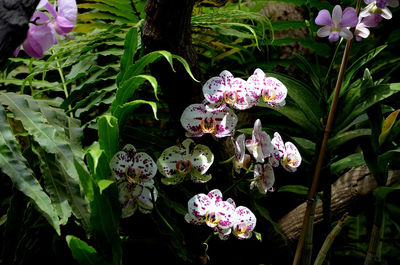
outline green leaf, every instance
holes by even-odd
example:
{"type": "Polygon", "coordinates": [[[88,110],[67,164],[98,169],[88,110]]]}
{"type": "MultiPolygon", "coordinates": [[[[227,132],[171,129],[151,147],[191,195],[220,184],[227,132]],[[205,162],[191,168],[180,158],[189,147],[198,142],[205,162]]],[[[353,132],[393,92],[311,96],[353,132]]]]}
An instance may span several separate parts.
{"type": "Polygon", "coordinates": [[[335,162],[330,165],[330,170],[332,175],[340,174],[340,173],[349,168],[354,167],[360,166],[365,164],[364,158],[362,153],[355,153],[341,159],[335,162]]]}
{"type": "Polygon", "coordinates": [[[394,191],[399,190],[400,190],[400,183],[398,183],[390,187],[386,187],[382,186],[378,187],[373,191],[373,195],[375,196],[377,200],[384,200],[387,196],[388,195],[394,191]]]}
{"type": "Polygon", "coordinates": [[[119,133],[118,120],[114,116],[106,115],[102,115],[98,120],[98,128],[99,140],[100,148],[104,150],[108,161],[110,161],[114,155],[119,149],[119,133]]]}
{"type": "Polygon", "coordinates": [[[111,265],[105,261],[104,260],[97,252],[94,248],[90,246],[85,242],[76,237],[71,235],[66,235],[66,239],[68,246],[71,250],[72,255],[76,261],[77,260],[81,265],[111,265]]]}
{"type": "Polygon", "coordinates": [[[87,150],[86,157],[89,168],[92,173],[94,178],[97,180],[103,179],[107,179],[111,178],[111,172],[109,164],[109,161],[106,156],[104,150],[100,149],[100,145],[98,142],[94,142],[87,150]]]}
{"type": "Polygon", "coordinates": [[[359,69],[363,68],[370,61],[378,55],[381,51],[387,47],[387,45],[383,45],[369,51],[365,54],[356,60],[351,66],[346,69],[346,74],[343,81],[342,86],[341,94],[345,91],[352,79],[359,69]]]}
{"type": "Polygon", "coordinates": [[[102,179],[98,181],[98,184],[101,195],[102,194],[104,190],[108,188],[111,184],[115,183],[115,181],[106,179],[102,179]]]}
{"type": "Polygon", "coordinates": [[[379,136],[379,145],[382,145],[386,139],[392,128],[400,111],[400,109],[397,109],[399,110],[393,112],[385,119],[383,124],[381,133],[379,136]]]}
{"type": "Polygon", "coordinates": [[[301,195],[307,195],[308,193],[308,187],[307,187],[300,185],[287,185],[279,188],[277,192],[289,192],[301,195]]]}
{"type": "Polygon", "coordinates": [[[136,27],[132,27],[128,32],[126,35],[124,45],[124,53],[122,57],[121,58],[120,65],[121,71],[118,75],[116,80],[118,87],[120,82],[120,81],[128,67],[133,64],[134,57],[136,53],[138,46],[138,30],[136,27]]]}
{"type": "Polygon", "coordinates": [[[26,160],[20,153],[17,144],[7,120],[6,114],[2,106],[0,104],[0,168],[2,172],[10,177],[15,187],[31,199],[33,203],[37,206],[37,208],[55,230],[60,236],[60,226],[57,214],[48,195],[43,190],[40,184],[35,177],[34,172],[29,168],[26,160]]]}
{"type": "Polygon", "coordinates": [[[356,130],[347,131],[336,135],[332,137],[328,140],[328,149],[333,150],[339,148],[344,144],[356,138],[363,136],[367,136],[371,135],[371,129],[354,129],[356,130]]]}
{"type": "Polygon", "coordinates": [[[321,86],[320,81],[321,83],[321,81],[318,75],[314,70],[314,69],[311,65],[304,57],[299,54],[295,53],[293,53],[296,57],[300,63],[300,65],[302,69],[310,78],[315,88],[319,89],[321,86]]]}
{"type": "MultiPolygon", "coordinates": [[[[46,119],[44,114],[41,111],[45,104],[41,103],[28,96],[22,95],[17,95],[13,93],[0,93],[0,102],[5,105],[7,105],[17,120],[21,121],[24,127],[32,137],[40,146],[46,152],[55,155],[56,159],[68,176],[68,180],[64,184],[70,184],[73,186],[67,185],[68,191],[71,206],[75,215],[82,221],[84,227],[88,228],[88,205],[84,197],[78,196],[79,192],[79,177],[73,162],[76,157],[72,150],[70,142],[65,132],[59,124],[52,124],[46,119]]],[[[51,111],[52,107],[46,106],[47,111],[51,111]]]]}
{"type": "Polygon", "coordinates": [[[118,119],[119,127],[120,127],[124,124],[129,115],[132,115],[133,110],[143,104],[148,104],[152,109],[155,119],[157,119],[158,121],[157,114],[157,104],[154,102],[143,100],[136,100],[123,104],[122,106],[118,106],[114,113],[112,114],[118,119]]]}
{"type": "Polygon", "coordinates": [[[116,97],[112,104],[111,108],[111,112],[113,112],[117,107],[118,106],[124,104],[129,101],[136,90],[136,89],[146,81],[149,81],[153,88],[156,99],[158,100],[157,91],[158,84],[156,79],[152,76],[148,75],[136,75],[138,76],[134,76],[123,82],[117,90],[116,97]]]}

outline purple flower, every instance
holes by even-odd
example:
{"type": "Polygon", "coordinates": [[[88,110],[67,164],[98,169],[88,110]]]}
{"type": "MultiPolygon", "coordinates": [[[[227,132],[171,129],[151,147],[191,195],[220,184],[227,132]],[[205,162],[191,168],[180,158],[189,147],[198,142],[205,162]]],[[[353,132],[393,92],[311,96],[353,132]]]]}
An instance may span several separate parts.
{"type": "MultiPolygon", "coordinates": [[[[67,38],[66,34],[70,32],[76,24],[77,8],[75,0],[58,0],[58,14],[55,8],[45,0],[41,0],[38,5],[37,9],[44,7],[55,18],[51,19],[44,13],[36,10],[31,19],[32,23],[31,23],[25,40],[22,46],[27,54],[35,58],[39,58],[43,57],[45,51],[46,51],[54,44],[58,42],[56,33],[67,38]]],[[[20,48],[19,46],[14,52],[14,56],[18,55],[20,48]]]]}
{"type": "Polygon", "coordinates": [[[319,12],[317,17],[314,22],[318,25],[324,26],[317,31],[317,35],[320,37],[328,37],[329,41],[334,42],[339,40],[339,37],[342,37],[348,40],[352,39],[353,35],[347,27],[355,27],[358,22],[358,18],[356,12],[354,8],[348,7],[342,12],[341,6],[336,5],[332,12],[332,18],[328,10],[325,9],[320,11],[319,12]]]}
{"type": "Polygon", "coordinates": [[[388,7],[392,7],[395,8],[399,6],[399,1],[397,0],[364,0],[364,1],[367,5],[366,7],[362,9],[360,13],[360,17],[367,17],[371,15],[372,14],[376,14],[380,16],[385,19],[390,19],[392,18],[392,14],[388,7]]]}
{"type": "Polygon", "coordinates": [[[233,134],[236,125],[238,120],[236,115],[229,107],[214,109],[207,108],[207,104],[203,103],[204,104],[193,104],[188,106],[184,111],[182,115],[180,120],[182,125],[187,131],[187,137],[199,137],[205,134],[212,134],[219,138],[230,136],[233,134]]]}
{"type": "Polygon", "coordinates": [[[376,14],[372,14],[368,16],[363,18],[361,17],[359,17],[360,22],[357,25],[354,32],[355,38],[357,41],[361,41],[363,39],[361,38],[366,38],[369,36],[370,32],[368,28],[372,27],[376,27],[382,19],[382,17],[376,14]]]}

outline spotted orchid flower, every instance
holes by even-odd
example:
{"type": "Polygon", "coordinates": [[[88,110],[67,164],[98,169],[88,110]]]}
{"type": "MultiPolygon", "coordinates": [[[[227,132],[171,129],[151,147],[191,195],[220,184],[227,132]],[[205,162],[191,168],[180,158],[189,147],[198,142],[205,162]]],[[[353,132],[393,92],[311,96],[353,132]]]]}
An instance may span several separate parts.
{"type": "Polygon", "coordinates": [[[202,103],[203,104],[193,104],[188,106],[184,111],[182,115],[180,120],[182,125],[187,132],[186,136],[191,137],[199,137],[205,134],[212,134],[219,138],[230,136],[233,134],[236,125],[238,120],[236,114],[229,108],[219,108],[212,111],[205,106],[207,105],[202,103]]]}
{"type": "Polygon", "coordinates": [[[270,164],[275,167],[279,166],[279,161],[285,170],[291,172],[296,172],[297,168],[301,163],[301,156],[297,148],[293,143],[289,142],[284,143],[279,133],[275,132],[274,137],[271,142],[274,148],[272,155],[269,159],[270,164]]]}
{"type": "Polygon", "coordinates": [[[137,209],[142,213],[147,214],[151,212],[153,208],[153,200],[155,201],[157,199],[158,193],[157,189],[153,186],[145,186],[139,183],[125,181],[118,183],[119,196],[119,200],[122,206],[122,217],[125,218],[129,217],[134,214],[137,209]]]}
{"type": "Polygon", "coordinates": [[[246,149],[245,144],[245,134],[240,134],[235,141],[232,137],[233,144],[235,149],[234,162],[233,160],[234,165],[234,169],[238,174],[242,168],[247,169],[248,169],[249,164],[251,159],[250,155],[249,155],[245,153],[246,149]]]}
{"type": "Polygon", "coordinates": [[[274,190],[273,187],[275,180],[274,172],[272,166],[268,163],[262,165],[260,164],[256,164],[254,170],[254,179],[251,180],[250,189],[252,189],[256,186],[258,189],[260,193],[265,194],[269,191],[271,192],[274,190]]]}
{"type": "Polygon", "coordinates": [[[266,132],[262,131],[262,127],[261,122],[258,118],[254,123],[254,127],[252,133],[252,139],[250,139],[246,140],[246,147],[247,149],[252,155],[256,160],[256,162],[264,163],[264,158],[268,157],[272,154],[273,150],[273,147],[271,143],[271,139],[270,137],[266,132]]]}
{"type": "Polygon", "coordinates": [[[261,95],[265,103],[271,107],[280,107],[285,105],[285,99],[287,95],[287,89],[282,82],[277,79],[273,77],[267,77],[261,69],[257,68],[252,75],[248,78],[247,82],[253,86],[253,91],[259,95],[261,95]]]}
{"type": "Polygon", "coordinates": [[[210,78],[203,86],[203,93],[206,100],[212,104],[217,105],[223,105],[230,104],[233,108],[241,110],[250,108],[254,106],[258,103],[258,95],[249,84],[244,80],[240,78],[235,78],[229,71],[225,70],[220,73],[219,76],[210,78]]]}
{"type": "Polygon", "coordinates": [[[376,14],[372,14],[368,16],[363,18],[359,16],[359,22],[356,27],[354,33],[356,41],[360,41],[364,38],[366,38],[370,35],[370,31],[368,28],[376,27],[382,19],[382,17],[376,14]]]}
{"type": "Polygon", "coordinates": [[[201,193],[192,197],[188,202],[188,212],[185,216],[185,219],[188,223],[196,225],[201,225],[205,223],[208,226],[212,228],[219,233],[219,237],[224,240],[228,238],[231,232],[231,228],[233,224],[235,212],[235,205],[233,200],[229,199],[226,201],[222,201],[222,194],[220,190],[215,189],[206,194],[201,193]]]}
{"type": "Polygon", "coordinates": [[[378,15],[387,20],[392,18],[392,13],[389,9],[388,7],[390,7],[395,8],[399,6],[399,1],[397,0],[364,0],[364,1],[367,5],[366,7],[362,9],[359,16],[362,17],[367,17],[371,15],[371,14],[375,14],[378,15]]]}
{"type": "Polygon", "coordinates": [[[153,208],[153,199],[157,200],[157,191],[154,186],[153,178],[157,172],[157,166],[153,159],[147,154],[142,152],[138,153],[133,145],[127,143],[123,149],[114,155],[110,162],[110,167],[113,175],[117,182],[119,193],[119,199],[122,206],[122,217],[129,217],[138,209],[144,213],[149,213],[153,208]]]}
{"type": "Polygon", "coordinates": [[[315,24],[324,26],[317,31],[317,35],[320,37],[328,37],[329,41],[334,42],[338,41],[340,36],[348,40],[353,38],[353,34],[351,32],[347,27],[355,27],[358,23],[358,19],[357,14],[354,8],[348,7],[343,10],[343,13],[340,6],[336,5],[332,12],[332,18],[328,10],[324,9],[319,11],[318,15],[315,20],[315,24]]]}
{"type": "Polygon", "coordinates": [[[232,234],[236,236],[239,239],[248,239],[252,237],[252,232],[254,229],[256,225],[256,221],[257,221],[255,216],[247,207],[243,206],[240,206],[235,209],[234,222],[232,228],[232,234]]]}
{"type": "Polygon", "coordinates": [[[211,175],[206,173],[214,161],[214,155],[208,147],[200,144],[196,145],[192,139],[186,139],[182,144],[182,146],[173,146],[165,149],[157,161],[158,170],[165,177],[161,181],[167,185],[173,185],[181,182],[188,176],[190,176],[191,180],[196,183],[205,183],[211,179],[211,175]]]}

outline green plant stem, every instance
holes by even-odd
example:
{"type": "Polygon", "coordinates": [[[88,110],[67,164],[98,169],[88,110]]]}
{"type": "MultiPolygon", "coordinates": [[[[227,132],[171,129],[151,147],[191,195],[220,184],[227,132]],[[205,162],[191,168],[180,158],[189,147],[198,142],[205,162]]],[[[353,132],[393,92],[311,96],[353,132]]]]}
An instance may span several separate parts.
{"type": "Polygon", "coordinates": [[[376,202],[374,223],[372,229],[370,237],[370,240],[366,257],[364,263],[364,265],[373,265],[375,262],[376,255],[380,240],[381,236],[381,232],[383,221],[383,216],[384,200],[377,200],[376,202]]]}
{"type": "MultiPolygon", "coordinates": [[[[315,202],[315,197],[318,186],[318,182],[324,159],[328,141],[332,128],[334,117],[336,110],[339,98],[341,85],[344,77],[344,73],[347,65],[352,40],[351,39],[346,42],[346,44],[335,88],[335,91],[324,132],[324,134],[317,161],[314,173],[313,178],[312,184],[308,194],[309,202],[306,209],[304,216],[302,230],[298,242],[294,259],[293,265],[298,265],[300,262],[301,255],[303,248],[305,238],[307,234],[307,229],[309,226],[309,222],[312,221],[311,214],[313,205],[315,202]]],[[[359,1],[361,0],[357,0],[357,9],[358,11],[359,1]]]]}
{"type": "MultiPolygon", "coordinates": [[[[65,94],[65,98],[67,99],[69,95],[69,92],[66,84],[65,79],[60,62],[59,63],[58,57],[55,58],[57,69],[59,73],[63,88],[64,94],[65,94]]],[[[70,113],[70,117],[73,117],[73,115],[71,111],[70,113]]],[[[71,110],[71,106],[69,104],[68,109],[71,110]]],[[[56,51],[52,50],[52,53],[55,54],[55,52],[56,51]]]]}
{"type": "Polygon", "coordinates": [[[302,258],[302,263],[303,265],[307,265],[311,264],[312,255],[313,243],[313,226],[314,216],[316,205],[316,203],[314,203],[313,202],[311,211],[310,222],[308,223],[307,234],[307,235],[305,239],[304,248],[302,258]]]}
{"type": "Polygon", "coordinates": [[[348,219],[350,217],[346,214],[345,214],[338,223],[327,236],[320,250],[314,263],[314,265],[322,265],[329,250],[333,242],[336,237],[340,232],[342,228],[348,219]]]}
{"type": "Polygon", "coordinates": [[[334,62],[338,53],[338,51],[343,41],[343,39],[342,37],[339,41],[339,43],[337,45],[331,61],[325,77],[323,82],[322,89],[325,89],[327,83],[329,78],[329,76],[334,64],[334,62]]]}
{"type": "Polygon", "coordinates": [[[159,208],[155,207],[154,208],[156,212],[162,220],[171,231],[175,233],[175,231],[171,225],[170,225],[166,219],[161,213],[158,209],[159,208]]]}
{"type": "Polygon", "coordinates": [[[249,168],[243,175],[242,177],[241,177],[236,181],[229,187],[223,192],[221,193],[223,194],[227,193],[229,191],[239,184],[246,176],[250,171],[251,173],[251,171],[253,167],[253,163],[249,168]]]}

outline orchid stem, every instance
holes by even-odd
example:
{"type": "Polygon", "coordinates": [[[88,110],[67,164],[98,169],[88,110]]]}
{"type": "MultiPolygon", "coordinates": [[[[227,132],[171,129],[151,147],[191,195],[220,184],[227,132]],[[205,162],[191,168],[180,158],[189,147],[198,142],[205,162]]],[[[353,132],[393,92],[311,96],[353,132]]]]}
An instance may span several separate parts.
{"type": "Polygon", "coordinates": [[[167,226],[171,231],[175,233],[175,231],[171,225],[170,225],[166,219],[161,213],[158,209],[159,208],[155,207],[154,208],[156,212],[162,220],[167,226]]]}
{"type": "Polygon", "coordinates": [[[243,175],[242,177],[241,177],[236,181],[221,194],[223,194],[227,193],[229,191],[239,184],[246,176],[249,172],[250,173],[253,167],[253,164],[252,164],[243,175]]]}
{"type": "MultiPolygon", "coordinates": [[[[303,221],[302,230],[298,242],[293,263],[293,265],[297,265],[300,263],[301,255],[307,233],[307,228],[309,227],[309,223],[314,218],[311,218],[312,213],[312,209],[314,206],[316,193],[317,191],[319,178],[326,152],[328,140],[331,132],[334,118],[338,102],[345,71],[347,65],[352,39],[347,40],[338,75],[333,98],[331,103],[331,107],[328,116],[327,122],[325,127],[324,134],[319,153],[314,173],[311,187],[309,191],[308,197],[309,201],[306,208],[303,221]]],[[[360,0],[358,0],[356,10],[358,10],[360,0]]]]}
{"type": "Polygon", "coordinates": [[[229,159],[219,162],[219,164],[227,164],[231,162],[232,162],[232,161],[234,158],[234,156],[230,157],[229,159]]]}
{"type": "MultiPolygon", "coordinates": [[[[69,94],[68,89],[66,84],[65,79],[60,62],[59,63],[58,57],[55,57],[55,58],[57,69],[59,73],[63,88],[66,100],[69,96],[69,94]]],[[[70,113],[70,117],[73,117],[73,115],[71,111],[70,113]]],[[[71,110],[71,106],[69,104],[68,109],[71,110]]],[[[52,53],[55,54],[55,52],[56,51],[52,50],[52,53]]]]}

